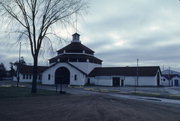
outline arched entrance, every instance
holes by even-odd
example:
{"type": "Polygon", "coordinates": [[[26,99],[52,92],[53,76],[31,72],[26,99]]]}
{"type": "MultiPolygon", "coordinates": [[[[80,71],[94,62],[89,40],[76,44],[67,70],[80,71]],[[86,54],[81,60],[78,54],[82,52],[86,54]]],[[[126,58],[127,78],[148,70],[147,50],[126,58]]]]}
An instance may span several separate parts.
{"type": "Polygon", "coordinates": [[[55,84],[70,84],[70,73],[68,69],[64,67],[61,67],[57,69],[55,73],[55,84]]]}

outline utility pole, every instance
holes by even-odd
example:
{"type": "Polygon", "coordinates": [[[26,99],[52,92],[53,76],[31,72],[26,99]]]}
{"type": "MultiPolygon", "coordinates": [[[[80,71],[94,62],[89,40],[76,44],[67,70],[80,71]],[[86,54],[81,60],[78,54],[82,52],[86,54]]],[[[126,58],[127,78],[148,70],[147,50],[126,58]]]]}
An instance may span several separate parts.
{"type": "Polygon", "coordinates": [[[170,66],[169,69],[169,75],[168,73],[169,81],[169,86],[171,86],[171,82],[170,84],[171,80],[170,73],[170,66]]]}
{"type": "Polygon", "coordinates": [[[139,72],[138,67],[138,63],[139,59],[137,59],[137,87],[138,85],[139,77],[139,73],[138,70],[139,72]]]}
{"type": "Polygon", "coordinates": [[[21,66],[20,62],[21,50],[21,43],[20,41],[19,52],[19,60],[17,68],[18,73],[17,74],[17,87],[19,86],[20,76],[19,78],[20,72],[20,64],[21,66]]]}
{"type": "Polygon", "coordinates": [[[135,94],[136,92],[136,86],[138,86],[139,73],[138,70],[139,72],[138,67],[138,63],[139,59],[137,59],[137,62],[136,73],[135,86],[135,94]]]}

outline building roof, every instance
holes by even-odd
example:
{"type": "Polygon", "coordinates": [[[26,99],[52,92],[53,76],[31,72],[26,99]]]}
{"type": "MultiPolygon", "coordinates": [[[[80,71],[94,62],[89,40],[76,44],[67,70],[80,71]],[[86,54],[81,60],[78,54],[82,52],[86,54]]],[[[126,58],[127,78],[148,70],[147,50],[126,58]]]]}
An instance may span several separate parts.
{"type": "MultiPolygon", "coordinates": [[[[23,74],[33,74],[33,66],[29,65],[22,65],[20,68],[20,73],[23,74]]],[[[37,74],[38,73],[39,74],[46,70],[48,67],[49,66],[38,66],[37,74]]]]}
{"type": "Polygon", "coordinates": [[[95,52],[84,45],[79,42],[71,42],[70,44],[57,51],[59,55],[60,54],[64,52],[64,51],[68,53],[83,53],[83,51],[88,54],[92,54],[93,56],[94,53],[95,52]]]}
{"type": "Polygon", "coordinates": [[[82,44],[81,45],[80,39],[80,35],[77,33],[76,33],[72,35],[73,37],[71,44],[68,45],[61,49],[57,51],[59,55],[60,54],[64,53],[64,51],[67,53],[85,53],[93,55],[94,53],[94,51],[90,49],[82,44]]]}
{"type": "Polygon", "coordinates": [[[50,59],[50,63],[58,62],[58,59],[60,59],[60,62],[72,62],[77,61],[78,58],[79,62],[82,62],[82,60],[85,60],[83,62],[86,61],[86,59],[89,59],[89,62],[101,64],[102,62],[103,61],[93,56],[85,54],[61,54],[63,55],[59,55],[55,57],[50,59]]]}
{"type": "Polygon", "coordinates": [[[76,33],[72,35],[73,37],[72,42],[68,45],[57,51],[58,55],[57,56],[50,59],[49,58],[49,63],[51,64],[59,62],[88,62],[98,64],[102,64],[102,60],[99,59],[94,56],[94,51],[82,44],[81,45],[80,39],[80,35],[77,33],[76,33]]]}
{"type": "MultiPolygon", "coordinates": [[[[90,72],[89,77],[102,76],[137,76],[137,67],[99,67],[97,68],[96,68],[90,72]]],[[[160,70],[160,67],[158,66],[148,66],[144,67],[138,67],[138,75],[141,76],[154,76],[156,75],[158,70],[160,70]]],[[[161,71],[160,72],[161,74],[161,71]]]]}

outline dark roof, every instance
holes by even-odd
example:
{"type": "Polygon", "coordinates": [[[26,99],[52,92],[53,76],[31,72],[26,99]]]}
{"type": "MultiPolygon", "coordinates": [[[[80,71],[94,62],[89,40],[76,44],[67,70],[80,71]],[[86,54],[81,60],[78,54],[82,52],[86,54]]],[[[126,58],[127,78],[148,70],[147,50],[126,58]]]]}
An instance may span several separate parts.
{"type": "Polygon", "coordinates": [[[84,49],[85,53],[90,54],[94,54],[94,51],[85,46],[79,42],[70,42],[72,43],[68,45],[57,51],[59,55],[60,54],[64,52],[65,49],[66,52],[73,53],[82,53],[84,49]]]}
{"type": "Polygon", "coordinates": [[[175,77],[180,77],[178,74],[163,74],[162,76],[169,80],[170,80],[175,77]]]}
{"type": "Polygon", "coordinates": [[[63,55],[59,55],[55,57],[50,59],[50,63],[58,62],[57,61],[57,59],[63,60],[64,59],[71,59],[69,60],[74,59],[89,59],[90,62],[94,62],[99,63],[101,64],[102,62],[103,61],[93,56],[84,54],[61,54],[63,55]]]}
{"type": "MultiPolygon", "coordinates": [[[[117,76],[115,75],[124,76],[137,76],[137,67],[100,67],[96,68],[90,72],[89,77],[102,76],[117,76]]],[[[158,66],[149,66],[145,67],[138,67],[138,75],[141,76],[154,76],[156,75],[158,70],[160,70],[160,67],[158,66]]],[[[160,72],[161,74],[161,71],[160,72]]]]}
{"type": "MultiPolygon", "coordinates": [[[[29,65],[24,65],[20,67],[20,73],[25,74],[33,74],[33,66],[29,65]]],[[[39,74],[46,70],[48,67],[46,66],[38,66],[37,74],[38,73],[39,74]]]]}

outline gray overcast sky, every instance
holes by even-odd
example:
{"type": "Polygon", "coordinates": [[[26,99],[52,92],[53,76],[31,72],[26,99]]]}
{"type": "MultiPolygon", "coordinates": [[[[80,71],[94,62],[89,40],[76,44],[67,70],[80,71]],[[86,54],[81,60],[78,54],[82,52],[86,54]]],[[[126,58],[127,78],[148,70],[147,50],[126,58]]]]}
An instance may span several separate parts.
{"type": "MultiPolygon", "coordinates": [[[[176,70],[180,70],[180,8],[180,2],[177,0],[90,0],[90,6],[89,13],[82,18],[84,19],[78,20],[78,29],[81,36],[81,42],[88,47],[94,50],[97,57],[103,60],[103,66],[135,66],[137,57],[139,60],[139,65],[144,66],[164,66],[166,68],[170,66],[176,70]]],[[[12,46],[5,41],[4,37],[1,35],[0,61],[7,64],[11,61],[18,60],[18,45],[12,46]]],[[[26,45],[22,49],[22,55],[28,63],[32,63],[30,51],[26,45]]],[[[47,60],[56,54],[52,54],[50,55],[45,55],[40,57],[40,65],[47,64],[47,60]]],[[[54,48],[55,50],[59,49],[64,46],[58,42],[54,42],[54,48]]],[[[66,36],[70,40],[72,39],[71,36],[74,32],[74,30],[70,30],[66,36]]],[[[60,29],[56,31],[62,31],[60,29]]]]}

